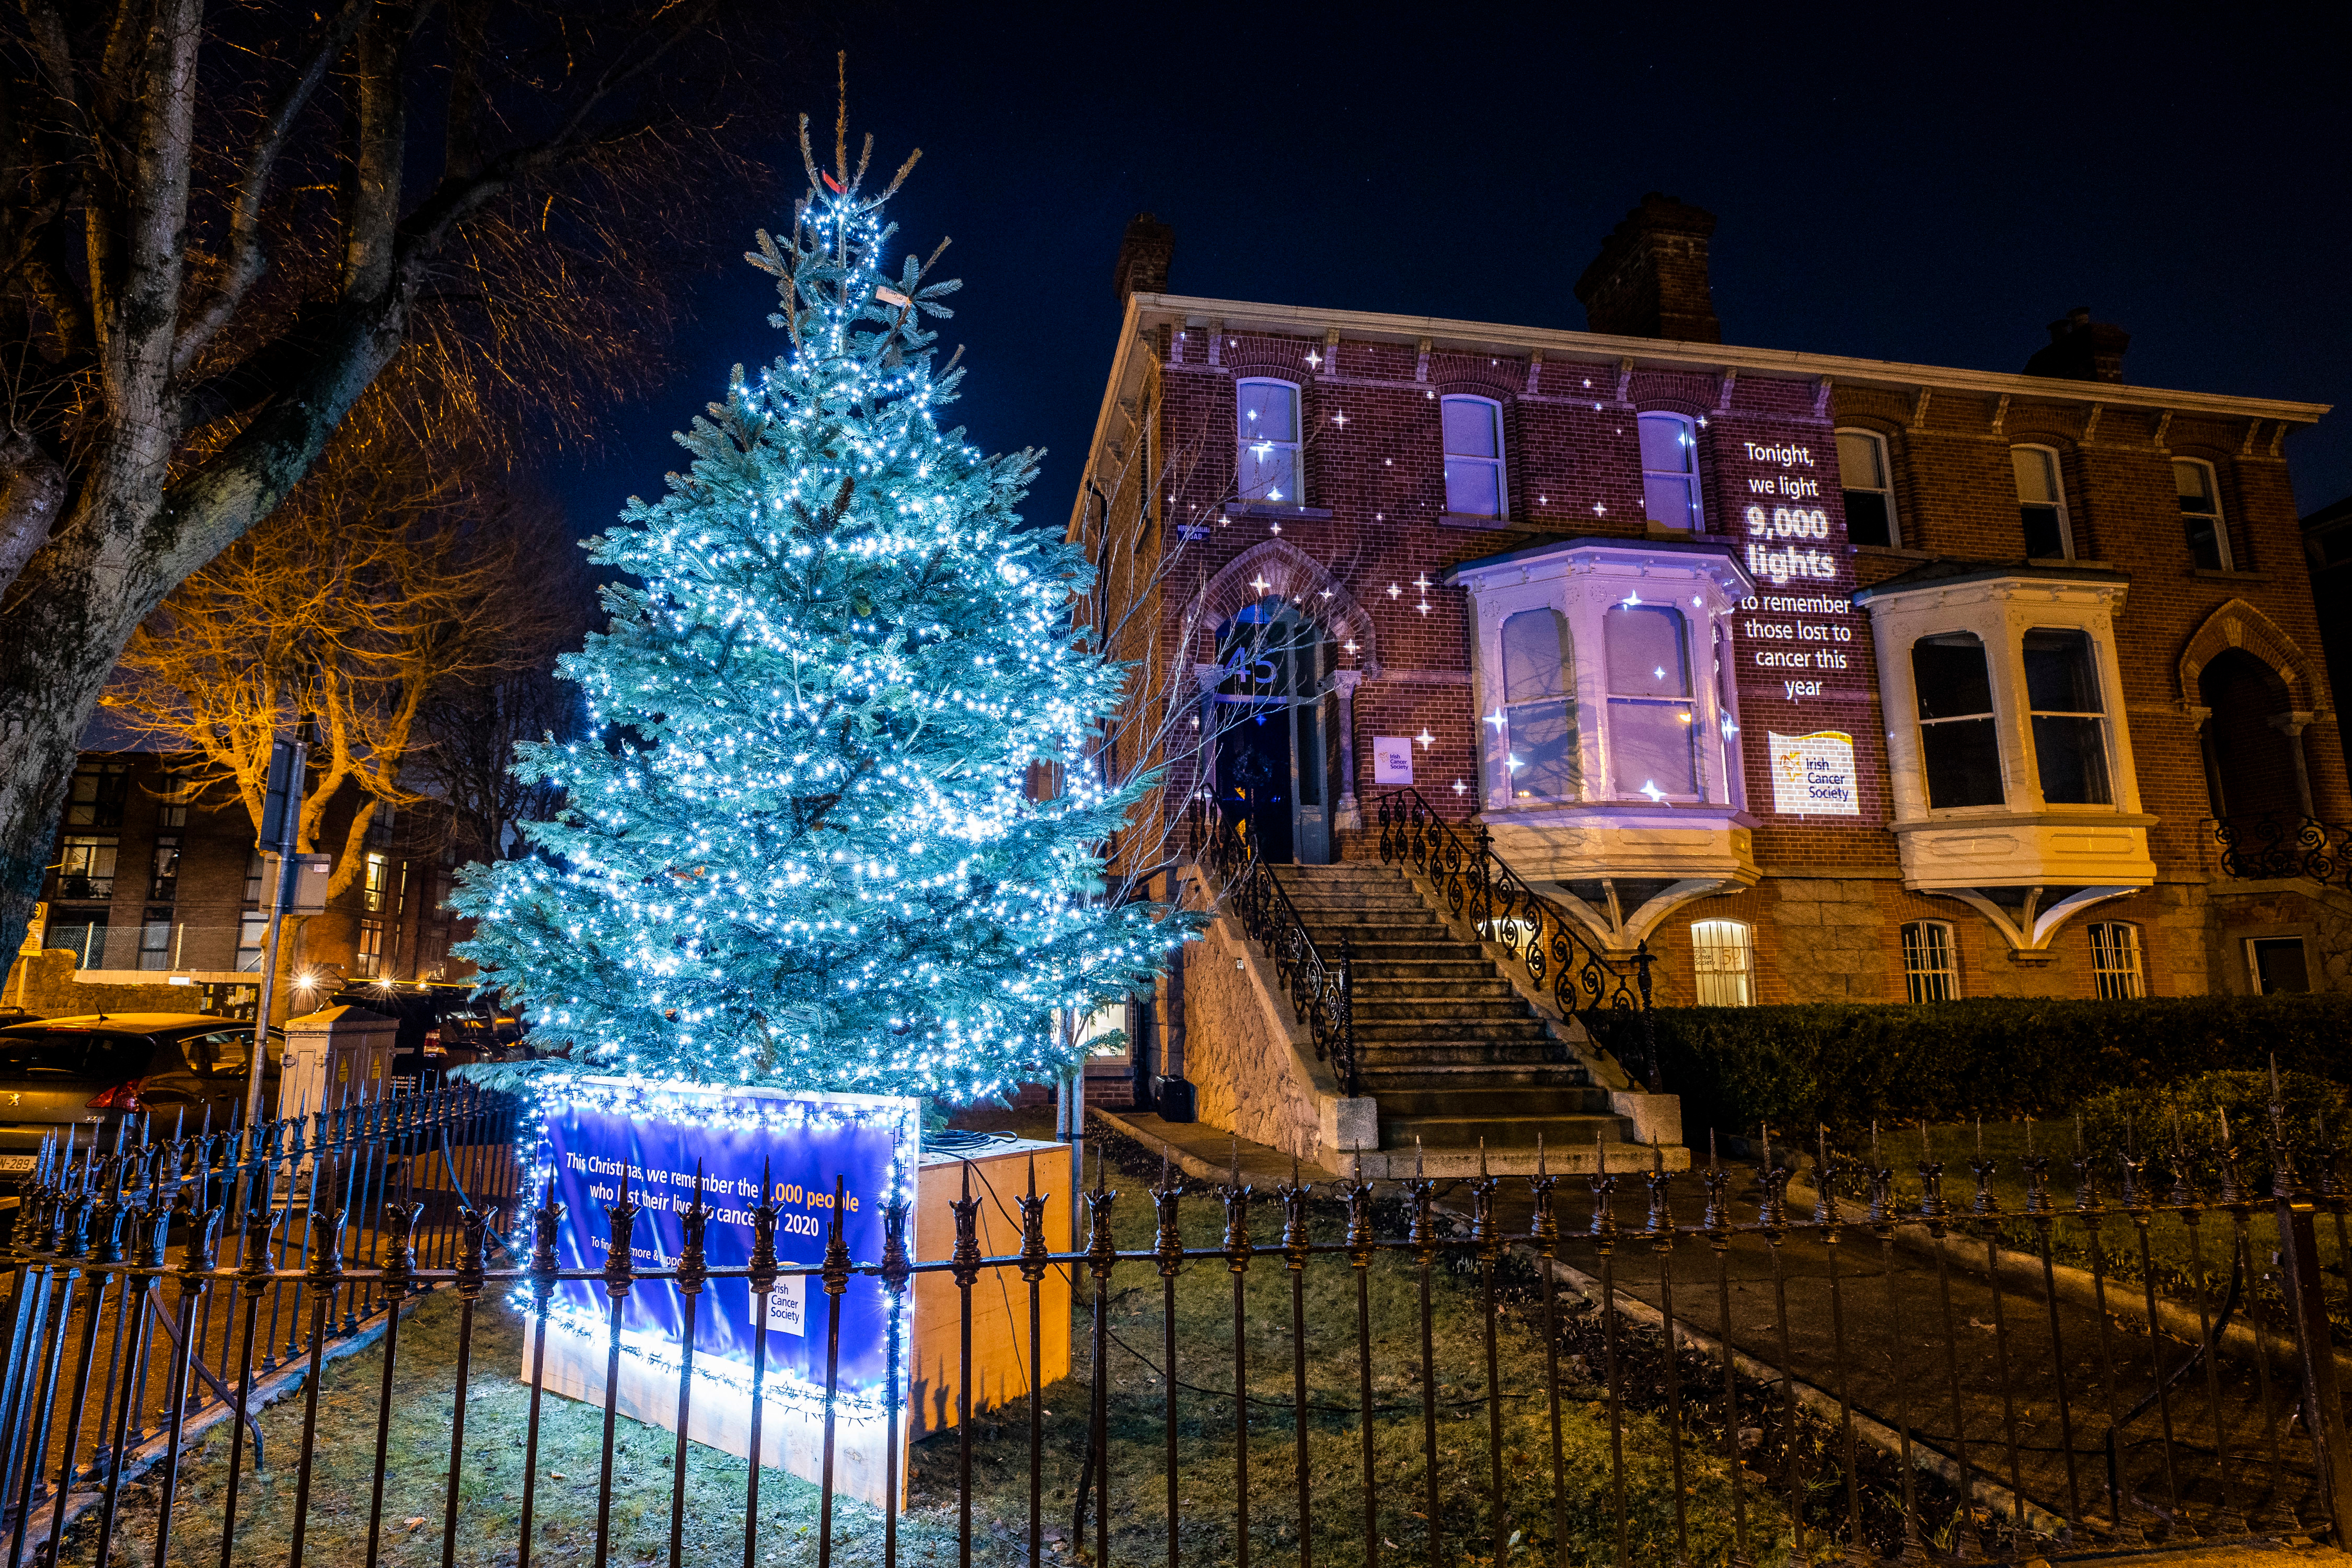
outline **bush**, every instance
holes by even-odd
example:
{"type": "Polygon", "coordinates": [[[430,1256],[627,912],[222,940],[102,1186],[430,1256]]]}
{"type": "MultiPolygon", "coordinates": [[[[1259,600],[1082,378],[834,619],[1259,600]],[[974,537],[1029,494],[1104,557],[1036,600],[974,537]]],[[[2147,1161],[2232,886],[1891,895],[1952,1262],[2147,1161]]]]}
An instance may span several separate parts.
{"type": "MultiPolygon", "coordinates": [[[[1696,1142],[1709,1128],[1745,1137],[1767,1121],[1802,1139],[1818,1121],[1843,1137],[1862,1134],[1872,1122],[2066,1114],[2095,1094],[2137,1083],[2161,1083],[2221,1068],[2263,1069],[2273,1055],[2281,1067],[2338,1081],[2352,1080],[2352,996],[2313,994],[2263,997],[2206,996],[2123,1001],[1986,998],[1932,1004],[1810,1004],[1743,1008],[1673,1008],[1655,1013],[1658,1054],[1665,1089],[1682,1096],[1686,1138],[1696,1142]]],[[[1645,1060],[1639,1016],[1622,1013],[1603,1018],[1598,1032],[1613,1054],[1638,1076],[1645,1060]]]]}
{"type": "MultiPolygon", "coordinates": [[[[2084,1147],[2110,1173],[2127,1148],[2147,1158],[2159,1201],[2183,1155],[2199,1187],[2209,1197],[2219,1194],[2221,1173],[2218,1152],[2230,1142],[2241,1151],[2236,1173],[2242,1190],[2252,1195],[2268,1195],[2273,1177],[2268,1110],[2273,1082],[2265,1070],[2211,1071],[2158,1085],[2131,1085],[2093,1097],[2081,1108],[2084,1147]]],[[[2281,1127],[2294,1163],[2307,1182],[2320,1166],[2320,1122],[2324,1120],[2331,1144],[2344,1128],[2345,1090],[2338,1085],[2301,1071],[2280,1074],[2281,1127]]]]}

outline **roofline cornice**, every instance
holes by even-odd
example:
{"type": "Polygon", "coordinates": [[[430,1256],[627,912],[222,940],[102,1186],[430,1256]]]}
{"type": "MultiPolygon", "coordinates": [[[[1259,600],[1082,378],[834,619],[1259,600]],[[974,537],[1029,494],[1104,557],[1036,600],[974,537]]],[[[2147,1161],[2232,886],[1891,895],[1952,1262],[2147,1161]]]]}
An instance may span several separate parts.
{"type": "Polygon", "coordinates": [[[1345,339],[1415,345],[1426,338],[1433,349],[1480,353],[1544,351],[1548,365],[1555,357],[1612,365],[1631,358],[1636,367],[1718,371],[1727,368],[1795,380],[1916,390],[1920,388],[2091,404],[2313,423],[2330,411],[2330,405],[2215,395],[2117,384],[2085,382],[1730,345],[1706,344],[1379,313],[1326,310],[1139,293],[1129,300],[1129,319],[1138,327],[1168,321],[1185,329],[1221,320],[1225,329],[1276,331],[1318,338],[1335,327],[1345,339]]]}

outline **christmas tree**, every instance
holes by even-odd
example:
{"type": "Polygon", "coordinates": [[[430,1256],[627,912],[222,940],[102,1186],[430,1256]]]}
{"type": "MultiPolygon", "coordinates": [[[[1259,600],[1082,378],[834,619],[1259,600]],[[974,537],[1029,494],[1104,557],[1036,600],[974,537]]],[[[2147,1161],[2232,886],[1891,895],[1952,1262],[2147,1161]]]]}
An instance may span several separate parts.
{"type": "Polygon", "coordinates": [[[520,747],[519,772],[562,788],[564,809],[527,829],[538,856],[467,872],[455,906],[479,924],[461,951],[489,985],[529,1005],[535,1037],[592,1070],[668,1079],[976,1099],[1074,1067],[1073,1020],[1144,986],[1192,918],[1154,904],[1105,900],[1102,848],[1152,779],[1108,789],[1092,752],[1128,675],[1073,618],[1092,569],[1058,534],[1022,529],[1017,512],[1038,454],[984,457],[935,422],[961,376],[952,363],[934,374],[935,319],[958,283],[929,279],[940,255],[886,272],[884,210],[915,158],[877,195],[862,190],[873,140],[853,171],[838,130],[834,170],[816,166],[802,121],[810,186],[782,242],[761,231],[751,261],[776,277],[785,350],[754,380],[737,367],[725,397],[678,438],[695,459],[655,504],[631,498],[618,526],[588,542],[593,559],[642,583],[606,590],[610,626],[560,666],[583,690],[598,742],[520,747]]]}

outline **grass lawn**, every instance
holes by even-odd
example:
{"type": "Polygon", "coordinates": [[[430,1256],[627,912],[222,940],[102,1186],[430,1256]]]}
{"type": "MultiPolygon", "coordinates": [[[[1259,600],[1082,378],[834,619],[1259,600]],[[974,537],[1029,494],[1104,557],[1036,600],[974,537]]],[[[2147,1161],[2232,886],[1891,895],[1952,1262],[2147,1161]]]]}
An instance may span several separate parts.
{"type": "MultiPolygon", "coordinates": [[[[2021,1162],[2030,1150],[2050,1159],[2047,1192],[2060,1216],[2052,1225],[2052,1255],[2056,1263],[2088,1268],[2092,1260],[2090,1233],[2072,1216],[2078,1178],[2073,1122],[2053,1121],[1984,1122],[1981,1129],[1983,1156],[1996,1163],[1990,1187],[2004,1214],[2001,1229],[2003,1247],[2038,1256],[2040,1226],[2023,1217],[2029,1187],[2021,1162]]],[[[2192,1307],[2200,1276],[2189,1226],[2174,1215],[2158,1215],[2148,1226],[2149,1257],[2158,1294],[2192,1307]]],[[[1965,1213],[1975,1200],[1978,1124],[1955,1122],[1928,1129],[1935,1158],[1944,1163],[1943,1196],[1955,1212],[1965,1213]]],[[[2142,1277],[2137,1226],[2118,1212],[2102,1218],[2097,1232],[2111,1290],[2122,1287],[2137,1302],[2142,1277]]],[[[2216,1311],[2227,1289],[2235,1245],[2231,1215],[2217,1210],[2203,1216],[2195,1237],[2209,1300],[2216,1311]]],[[[1894,1167],[1897,1202],[1905,1212],[1916,1214],[1921,1191],[1919,1130],[1916,1127],[1881,1134],[1881,1162],[1894,1167]]],[[[2275,1282],[2262,1279],[2279,1243],[2267,1194],[2249,1217],[2247,1237],[2255,1267],[2254,1294],[2273,1307],[2280,1302],[2275,1282]]],[[[2342,1289],[2344,1258],[2338,1258],[2335,1221],[2323,1214],[2316,1224],[2322,1253],[2332,1264],[2326,1304],[2340,1342],[2352,1340],[2352,1308],[2342,1289]]],[[[2121,1203],[2121,1173],[2110,1159],[2096,1170],[2099,1201],[2112,1211],[2121,1203]]],[[[2159,1203],[2168,1200],[2170,1173],[2158,1161],[2148,1167],[2157,1190],[2141,1195],[2159,1203]]],[[[1857,1210],[1859,1178],[1848,1177],[1841,1185],[1842,1209],[1850,1215],[1857,1210]]],[[[2200,1184],[2203,1201],[2213,1203],[2219,1191],[2210,1182],[2200,1184]]]]}
{"type": "MultiPolygon", "coordinates": [[[[1233,1274],[1213,1259],[1188,1267],[1178,1281],[1179,1545],[1187,1564],[1232,1561],[1234,1543],[1233,1274]]],[[[1149,1265],[1121,1265],[1110,1300],[1109,1498],[1115,1562],[1166,1560],[1161,1281],[1149,1265]]],[[[1319,1259],[1307,1273],[1309,1517],[1318,1563],[1363,1562],[1363,1454],[1358,1405],[1356,1279],[1344,1261],[1319,1259]]],[[[401,1331],[381,1562],[419,1565],[440,1561],[458,1304],[445,1294],[421,1305],[401,1331]]],[[[1368,1273],[1375,1378],[1374,1476],[1385,1560],[1428,1560],[1417,1272],[1408,1258],[1384,1252],[1368,1273]]],[[[1483,1317],[1475,1280],[1438,1268],[1432,1282],[1442,1558],[1450,1563],[1493,1562],[1483,1317]]],[[[528,1390],[518,1382],[520,1319],[502,1303],[478,1308],[458,1511],[457,1562],[501,1565],[516,1561],[528,1390]]],[[[1244,1276],[1247,1360],[1252,1558],[1296,1562],[1299,1534],[1289,1275],[1278,1257],[1260,1256],[1244,1276]]],[[[329,1368],[322,1383],[305,1561],[340,1564],[363,1561],[382,1361],[380,1347],[329,1368]]],[[[1553,1516],[1542,1339],[1523,1297],[1505,1312],[1497,1342],[1511,1563],[1549,1560],[1553,1516]]],[[[552,1396],[544,1403],[532,1562],[578,1564],[593,1559],[601,1410],[552,1396]]],[[[1563,1426],[1570,1548],[1579,1561],[1607,1561],[1615,1543],[1607,1406],[1584,1357],[1564,1358],[1563,1426]]],[[[1026,1560],[1028,1408],[1020,1403],[975,1424],[975,1562],[1026,1560]]],[[[672,1436],[624,1418],[615,1447],[611,1562],[625,1565],[667,1562],[672,1436]]],[[[1048,1535],[1067,1537],[1085,1447],[1093,1281],[1083,1278],[1075,1322],[1076,1375],[1046,1390],[1043,1496],[1048,1535]]],[[[236,1561],[282,1563],[290,1544],[302,1405],[297,1397],[265,1415],[272,1468],[242,1484],[236,1561]]],[[[1675,1501],[1667,1428],[1657,1415],[1628,1412],[1623,1427],[1628,1526],[1641,1560],[1672,1560],[1675,1501]]],[[[698,1445],[690,1449],[684,1560],[703,1565],[742,1562],[745,1464],[698,1445]]],[[[916,1564],[955,1562],[957,1436],[950,1431],[915,1447],[912,1502],[901,1523],[901,1561],[916,1564]]],[[[224,1426],[184,1460],[172,1563],[216,1563],[229,1441],[224,1426]]],[[[799,1565],[815,1561],[816,1489],[770,1468],[763,1473],[755,1563],[799,1565]]],[[[1690,1562],[1723,1563],[1733,1546],[1723,1460],[1685,1449],[1690,1562]]],[[[155,1481],[128,1488],[112,1557],[121,1563],[153,1562],[155,1481]]],[[[837,1501],[835,1562],[878,1563],[882,1531],[875,1510],[837,1501]]],[[[1113,1171],[1119,1247],[1147,1247],[1152,1223],[1142,1175],[1113,1171]]],[[[1785,1557],[1785,1525],[1751,1486],[1751,1555],[1766,1563],[1785,1557]]],[[[1217,1245],[1223,1207],[1204,1193],[1183,1205],[1187,1245],[1217,1245]]],[[[95,1518],[70,1535],[63,1562],[91,1562],[95,1518]]],[[[1260,1246],[1277,1239],[1279,1211],[1265,1203],[1252,1216],[1260,1246]]],[[[1318,1205],[1318,1237],[1338,1237],[1340,1212],[1318,1205]]]]}

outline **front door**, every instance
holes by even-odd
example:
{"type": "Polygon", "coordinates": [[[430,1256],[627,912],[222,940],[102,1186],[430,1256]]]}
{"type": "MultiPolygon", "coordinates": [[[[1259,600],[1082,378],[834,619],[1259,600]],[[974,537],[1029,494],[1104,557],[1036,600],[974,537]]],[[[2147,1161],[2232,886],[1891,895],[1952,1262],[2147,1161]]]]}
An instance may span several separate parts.
{"type": "Polygon", "coordinates": [[[1219,632],[1220,667],[1227,673],[1211,707],[1215,727],[1215,784],[1222,811],[1229,821],[1246,821],[1263,860],[1323,864],[1330,859],[1330,828],[1325,763],[1323,666],[1328,651],[1320,629],[1281,598],[1269,598],[1243,610],[1219,632]]]}

